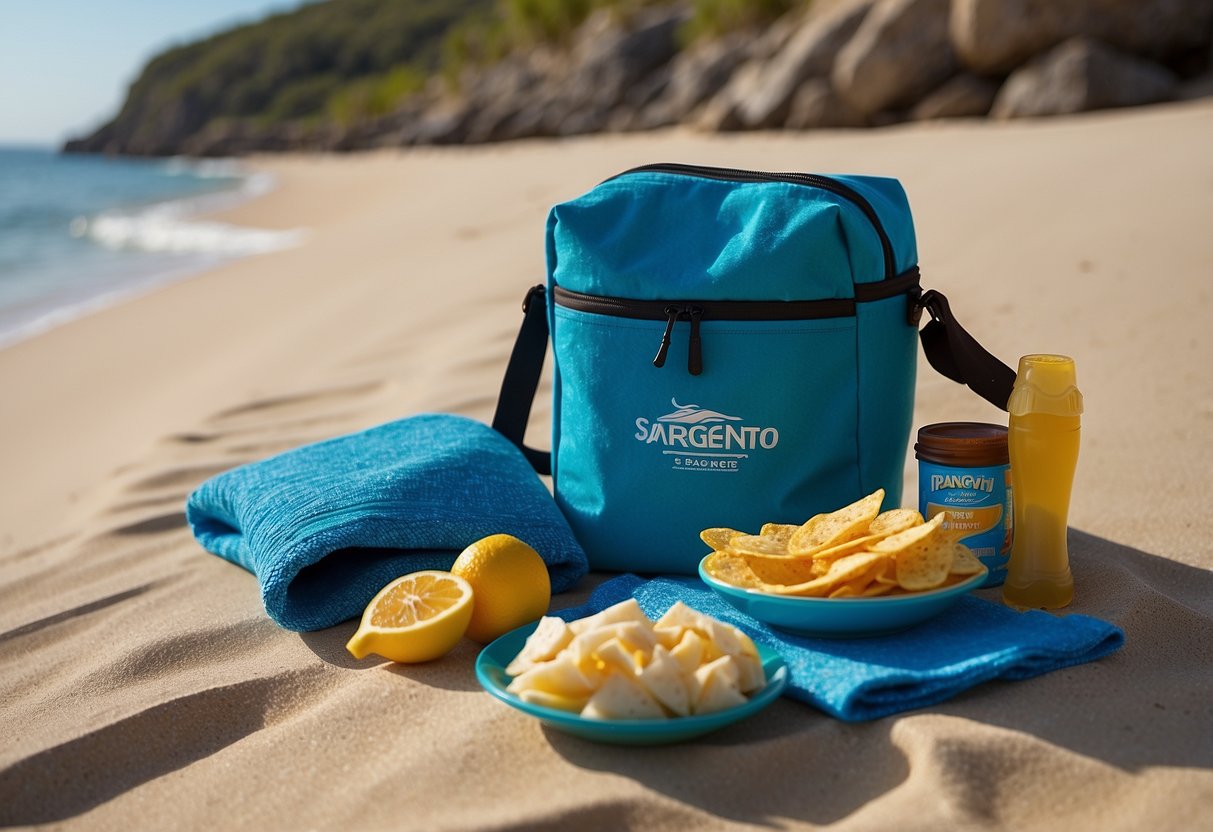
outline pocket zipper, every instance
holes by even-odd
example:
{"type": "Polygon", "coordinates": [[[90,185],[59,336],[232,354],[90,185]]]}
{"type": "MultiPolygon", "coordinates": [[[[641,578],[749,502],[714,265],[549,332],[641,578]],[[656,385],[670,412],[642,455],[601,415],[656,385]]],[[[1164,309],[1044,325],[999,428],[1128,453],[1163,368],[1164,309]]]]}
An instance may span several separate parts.
{"type": "Polygon", "coordinates": [[[690,321],[691,327],[688,351],[688,371],[694,376],[702,373],[702,342],[700,334],[700,324],[703,314],[702,308],[693,305],[677,306],[672,305],[665,308],[668,319],[657,353],[652,362],[654,367],[660,368],[664,366],[674,326],[677,320],[684,317],[690,321]]]}
{"type": "Polygon", "coordinates": [[[659,368],[664,366],[675,326],[679,320],[689,321],[688,370],[692,375],[700,375],[703,371],[701,324],[702,319],[751,321],[804,320],[854,316],[855,300],[848,298],[826,299],[806,301],[650,301],[585,294],[555,286],[553,290],[553,299],[557,305],[578,311],[644,320],[665,321],[665,326],[653,365],[659,368]]]}

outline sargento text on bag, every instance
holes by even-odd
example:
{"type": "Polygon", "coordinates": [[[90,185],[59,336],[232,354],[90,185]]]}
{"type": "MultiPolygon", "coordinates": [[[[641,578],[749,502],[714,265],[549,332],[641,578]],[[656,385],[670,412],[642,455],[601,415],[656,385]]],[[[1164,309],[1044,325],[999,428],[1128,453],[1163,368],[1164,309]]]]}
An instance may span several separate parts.
{"type": "Polygon", "coordinates": [[[717,411],[703,408],[696,404],[679,405],[675,399],[670,399],[676,410],[654,420],[642,417],[635,419],[636,432],[634,438],[647,444],[657,443],[670,447],[690,448],[706,450],[740,450],[773,449],[779,442],[779,431],[773,427],[761,427],[729,424],[741,421],[741,417],[728,415],[717,411]]]}
{"type": "Polygon", "coordinates": [[[728,449],[751,450],[759,448],[772,449],[778,444],[779,434],[777,429],[769,427],[762,428],[746,426],[738,427],[730,425],[702,426],[668,425],[658,422],[652,423],[643,417],[636,420],[636,438],[647,443],[660,443],[673,447],[709,449],[728,449]]]}

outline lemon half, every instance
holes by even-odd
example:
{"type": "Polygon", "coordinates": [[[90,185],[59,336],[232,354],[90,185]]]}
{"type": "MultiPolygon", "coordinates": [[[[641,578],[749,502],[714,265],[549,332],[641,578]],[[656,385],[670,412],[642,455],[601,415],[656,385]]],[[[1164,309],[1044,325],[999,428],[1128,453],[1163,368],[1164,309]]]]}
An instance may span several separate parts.
{"type": "Polygon", "coordinates": [[[429,661],[446,654],[460,641],[468,627],[473,611],[473,587],[463,578],[442,571],[419,571],[401,577],[385,586],[370,603],[365,610],[358,630],[345,647],[358,660],[373,652],[395,662],[412,663],[429,661]]]}

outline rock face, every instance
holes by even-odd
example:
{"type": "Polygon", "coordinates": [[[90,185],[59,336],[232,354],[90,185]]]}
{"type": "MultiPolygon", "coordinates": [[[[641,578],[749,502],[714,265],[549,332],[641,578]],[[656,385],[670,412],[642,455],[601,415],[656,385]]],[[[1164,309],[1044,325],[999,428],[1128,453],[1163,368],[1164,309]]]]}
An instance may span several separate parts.
{"type": "Polygon", "coordinates": [[[962,73],[954,77],[920,101],[909,114],[913,120],[923,120],[970,117],[981,117],[988,114],[998,91],[998,85],[987,79],[966,73],[962,73]]]}
{"type": "Polygon", "coordinates": [[[738,115],[743,126],[751,128],[779,127],[785,123],[798,90],[806,80],[828,76],[838,53],[854,34],[873,5],[875,0],[857,0],[857,2],[841,3],[820,14],[810,14],[788,40],[762,68],[748,94],[738,102],[738,115]]]}
{"type": "Polygon", "coordinates": [[[1126,51],[1159,59],[1206,45],[1213,22],[1213,0],[953,0],[950,25],[954,48],[966,66],[983,73],[1005,73],[1037,54],[1070,37],[1089,36],[1126,51]]]}
{"type": "Polygon", "coordinates": [[[853,37],[839,53],[832,72],[833,83],[843,99],[860,112],[868,115],[909,106],[949,77],[954,72],[956,63],[948,35],[949,0],[883,0],[866,17],[853,37]]]}
{"type": "Polygon", "coordinates": [[[186,94],[175,98],[162,95],[153,95],[127,101],[118,117],[90,136],[76,140],[69,147],[74,152],[86,152],[151,156],[163,156],[181,153],[183,141],[206,125],[208,117],[193,95],[186,94]]]}
{"type": "MultiPolygon", "coordinates": [[[[684,123],[712,131],[880,126],[909,119],[1051,115],[1213,93],[1213,0],[813,0],[767,25],[685,45],[682,41],[690,0],[649,0],[595,9],[565,41],[519,47],[490,65],[467,65],[454,88],[437,76],[386,112],[368,97],[382,80],[378,75],[351,75],[341,81],[288,73],[289,85],[262,91],[278,96],[294,90],[302,104],[292,110],[271,96],[259,106],[238,83],[245,71],[219,39],[170,50],[148,63],[116,118],[90,135],[67,143],[65,151],[143,155],[227,155],[286,150],[346,151],[383,146],[496,142],[524,138],[649,129],[684,123]],[[228,69],[212,78],[216,61],[228,69]]],[[[348,0],[364,10],[388,6],[373,0],[348,0]]],[[[311,3],[297,14],[308,15],[337,5],[311,3]]],[[[476,6],[493,0],[458,0],[476,6]]]]}
{"type": "Polygon", "coordinates": [[[1056,115],[1097,109],[1154,103],[1174,96],[1177,82],[1174,75],[1161,66],[1120,52],[1099,42],[1086,38],[1072,38],[1012,74],[999,92],[991,111],[991,116],[1003,118],[1056,115]]]}
{"type": "Polygon", "coordinates": [[[680,8],[653,8],[638,14],[626,25],[617,24],[606,11],[594,14],[578,29],[567,53],[550,48],[537,48],[528,53],[508,56],[488,69],[464,74],[459,96],[441,95],[399,133],[401,144],[483,143],[537,136],[569,135],[628,128],[635,115],[662,93],[670,80],[668,68],[678,48],[677,32],[687,13],[680,8]]]}
{"type": "Polygon", "coordinates": [[[841,99],[827,79],[812,79],[800,86],[791,102],[788,115],[784,124],[785,128],[802,130],[824,128],[859,127],[866,125],[865,117],[841,99]]]}
{"type": "Polygon", "coordinates": [[[553,88],[545,106],[550,115],[543,124],[554,135],[568,135],[599,131],[606,128],[612,111],[623,102],[631,89],[642,82],[648,75],[671,60],[677,50],[677,31],[686,18],[685,10],[677,9],[653,9],[641,14],[626,28],[614,26],[607,11],[596,13],[581,29],[571,54],[569,74],[548,77],[553,88]]]}
{"type": "Polygon", "coordinates": [[[792,15],[784,15],[759,36],[750,41],[728,81],[699,111],[694,121],[698,128],[710,131],[731,131],[745,128],[739,113],[742,103],[757,94],[761,77],[769,60],[786,44],[800,24],[800,20],[792,15]]]}
{"type": "Polygon", "coordinates": [[[509,56],[497,66],[494,72],[471,75],[464,80],[465,105],[462,109],[467,131],[461,140],[471,143],[493,142],[514,138],[512,122],[522,103],[545,79],[533,56],[527,55],[509,56]]]}
{"type": "Polygon", "coordinates": [[[735,33],[724,38],[697,45],[683,51],[670,62],[666,71],[667,83],[655,99],[639,113],[635,122],[628,126],[637,129],[651,129],[675,124],[683,120],[704,102],[720,91],[732,76],[734,71],[747,54],[748,33],[735,33]]]}

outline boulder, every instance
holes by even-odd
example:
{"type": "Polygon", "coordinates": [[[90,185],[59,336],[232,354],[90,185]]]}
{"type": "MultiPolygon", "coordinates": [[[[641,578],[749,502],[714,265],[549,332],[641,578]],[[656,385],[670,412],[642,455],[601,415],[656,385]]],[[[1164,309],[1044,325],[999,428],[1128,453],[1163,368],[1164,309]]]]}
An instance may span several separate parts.
{"type": "Polygon", "coordinates": [[[739,114],[740,104],[756,94],[761,75],[769,59],[783,47],[802,23],[802,15],[786,14],[772,24],[759,36],[751,40],[738,62],[727,83],[698,110],[692,121],[697,128],[712,131],[731,131],[745,128],[739,114]]]}
{"type": "Polygon", "coordinates": [[[722,38],[701,42],[682,51],[666,67],[664,87],[651,103],[638,113],[632,126],[638,129],[651,129],[675,124],[683,120],[706,100],[722,89],[746,54],[748,39],[744,33],[734,33],[722,38]]]}
{"type": "Polygon", "coordinates": [[[678,50],[677,32],[688,16],[685,8],[648,8],[624,24],[617,24],[606,10],[591,15],[575,36],[568,75],[549,76],[549,83],[559,86],[559,92],[550,98],[549,118],[544,122],[553,134],[562,135],[595,132],[606,128],[612,111],[622,103],[630,90],[672,59],[678,50]]]}
{"type": "Polygon", "coordinates": [[[551,116],[546,100],[533,100],[517,112],[502,121],[494,132],[492,141],[504,141],[516,139],[548,136],[552,135],[550,126],[551,116]]]}
{"type": "Polygon", "coordinates": [[[837,56],[832,75],[834,86],[845,100],[862,114],[873,114],[885,110],[896,110],[913,104],[953,74],[956,65],[948,34],[948,10],[950,0],[882,0],[864,19],[858,30],[837,56]]]}
{"type": "Polygon", "coordinates": [[[748,61],[735,70],[727,85],[701,108],[693,121],[698,129],[715,132],[727,132],[745,129],[745,125],[740,116],[740,104],[750,95],[756,92],[765,64],[761,59],[748,61]]]}
{"type": "Polygon", "coordinates": [[[855,0],[830,6],[822,13],[809,13],[787,41],[769,60],[756,80],[752,92],[739,102],[738,114],[745,127],[756,128],[780,126],[785,122],[797,91],[807,79],[828,76],[839,52],[854,34],[876,0],[855,0]]]}
{"type": "Polygon", "coordinates": [[[1176,92],[1177,80],[1171,72],[1156,64],[1121,52],[1090,38],[1074,38],[1066,41],[1013,73],[999,91],[991,111],[992,116],[1000,118],[1056,115],[1106,108],[1147,104],[1170,99],[1176,92]]]}
{"type": "Polygon", "coordinates": [[[811,79],[800,86],[793,97],[785,123],[785,128],[802,130],[824,128],[851,127],[860,127],[866,124],[864,116],[856,111],[841,98],[826,79],[811,79]]]}
{"type": "Polygon", "coordinates": [[[463,141],[470,143],[481,143],[513,138],[509,129],[510,122],[527,103],[543,78],[526,55],[510,56],[465,82],[463,93],[468,102],[471,115],[463,141]]]}
{"type": "Polygon", "coordinates": [[[911,119],[924,120],[986,116],[989,112],[999,88],[996,82],[967,73],[961,73],[948,81],[921,100],[910,113],[911,119]]]}
{"type": "Polygon", "coordinates": [[[423,115],[430,103],[423,95],[416,95],[402,102],[390,113],[360,121],[343,127],[332,126],[313,128],[311,141],[315,147],[336,152],[348,152],[390,146],[397,143],[396,139],[405,127],[423,115]]]}
{"type": "Polygon", "coordinates": [[[1018,66],[1031,57],[1071,37],[1089,36],[1128,52],[1165,60],[1207,44],[1213,21],[1213,0],[953,0],[949,27],[955,51],[966,66],[980,73],[1004,73],[1018,66]]]}
{"type": "Polygon", "coordinates": [[[793,12],[785,14],[764,28],[762,32],[750,41],[747,57],[752,60],[769,60],[787,43],[801,25],[804,18],[802,14],[793,12]]]}
{"type": "Polygon", "coordinates": [[[466,102],[454,100],[441,100],[405,124],[396,135],[396,144],[404,145],[455,144],[463,141],[475,112],[466,102]]]}

